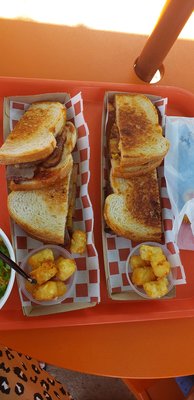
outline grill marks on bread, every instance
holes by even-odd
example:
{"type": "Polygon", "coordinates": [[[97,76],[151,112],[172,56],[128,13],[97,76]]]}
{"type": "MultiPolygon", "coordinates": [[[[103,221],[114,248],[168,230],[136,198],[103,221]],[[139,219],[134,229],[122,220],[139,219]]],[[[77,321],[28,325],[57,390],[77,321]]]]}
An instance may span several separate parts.
{"type": "Polygon", "coordinates": [[[143,176],[129,179],[116,178],[110,175],[110,181],[113,192],[117,194],[121,194],[126,197],[125,202],[126,213],[131,214],[132,218],[142,224],[151,227],[155,227],[161,229],[161,209],[159,189],[157,178],[157,174],[156,170],[143,176]]]}
{"type": "Polygon", "coordinates": [[[15,222],[31,236],[46,243],[64,244],[65,231],[69,204],[69,187],[73,164],[72,152],[75,146],[77,138],[77,131],[74,125],[70,122],[66,122],[66,111],[63,105],[58,102],[40,102],[32,104],[19,121],[0,150],[0,162],[10,167],[14,166],[19,174],[16,174],[18,179],[14,182],[13,175],[10,184],[11,193],[8,196],[8,210],[11,217],[15,222]],[[24,169],[24,181],[20,174],[24,169]],[[32,169],[33,175],[31,175],[30,169],[32,169]]]}
{"type": "Polygon", "coordinates": [[[118,115],[117,123],[119,128],[120,136],[120,149],[124,148],[127,150],[131,149],[132,146],[136,147],[142,145],[142,140],[145,141],[145,135],[149,137],[152,132],[152,123],[148,119],[146,113],[142,110],[138,112],[135,110],[128,107],[128,105],[124,105],[124,106],[120,108],[118,115]]]}
{"type": "Polygon", "coordinates": [[[63,131],[66,121],[66,111],[62,104],[58,102],[37,102],[32,104],[17,123],[14,128],[10,133],[0,150],[0,164],[4,164],[6,165],[31,162],[43,159],[49,156],[53,151],[56,146],[56,141],[55,136],[63,131]]]}
{"type": "Polygon", "coordinates": [[[132,214],[134,219],[138,220],[141,223],[147,226],[152,227],[159,227],[161,230],[161,211],[158,185],[156,171],[132,180],[131,185],[131,189],[126,196],[126,207],[128,211],[132,214]]]}
{"type": "Polygon", "coordinates": [[[61,160],[54,166],[52,166],[45,168],[43,163],[38,165],[33,173],[33,177],[28,179],[22,179],[22,173],[20,179],[15,181],[13,176],[10,182],[9,186],[11,190],[26,190],[37,189],[49,186],[53,184],[58,180],[63,179],[69,172],[72,167],[73,159],[71,154],[75,146],[77,139],[77,131],[75,127],[71,122],[67,122],[65,127],[66,135],[65,133],[66,139],[61,156],[61,160]]]}
{"type": "Polygon", "coordinates": [[[47,128],[49,132],[50,132],[55,136],[59,134],[61,132],[65,125],[66,121],[66,108],[59,102],[43,101],[45,102],[34,102],[30,107],[28,110],[30,112],[36,114],[37,118],[37,122],[41,130],[41,126],[43,129],[47,128]]]}
{"type": "Polygon", "coordinates": [[[115,122],[117,126],[119,134],[119,140],[118,149],[120,153],[120,165],[129,167],[134,166],[140,166],[148,162],[153,162],[164,157],[167,152],[169,147],[169,143],[166,138],[163,137],[162,133],[162,129],[159,123],[158,113],[156,108],[146,96],[137,94],[123,95],[115,95],[116,118],[115,122]]]}
{"type": "Polygon", "coordinates": [[[158,112],[156,108],[146,96],[137,94],[127,95],[123,94],[115,95],[115,111],[112,103],[108,107],[109,114],[106,134],[109,152],[110,170],[110,185],[113,192],[105,198],[104,213],[104,218],[109,228],[118,235],[138,242],[151,241],[162,242],[162,219],[159,188],[156,167],[160,165],[164,157],[168,150],[169,142],[162,136],[162,129],[159,123],[158,112]]]}
{"type": "MultiPolygon", "coordinates": [[[[48,121],[50,113],[50,110],[43,108],[37,108],[31,107],[26,111],[22,117],[17,123],[15,127],[10,135],[10,140],[14,140],[19,137],[19,138],[23,137],[23,140],[28,140],[34,133],[38,129],[44,129],[48,125],[48,121]]],[[[48,131],[52,133],[52,135],[55,131],[55,127],[56,126],[52,125],[50,127],[48,126],[48,131]]]]}

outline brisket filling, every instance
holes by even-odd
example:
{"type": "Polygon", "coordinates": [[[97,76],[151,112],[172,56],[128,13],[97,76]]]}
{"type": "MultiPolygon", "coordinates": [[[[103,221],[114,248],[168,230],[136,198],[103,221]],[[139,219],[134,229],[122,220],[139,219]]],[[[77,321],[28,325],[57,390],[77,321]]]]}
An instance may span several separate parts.
{"type": "Polygon", "coordinates": [[[60,163],[62,156],[64,147],[66,140],[66,128],[65,128],[62,133],[57,136],[56,139],[56,146],[52,154],[45,159],[33,162],[11,165],[7,166],[7,178],[10,182],[12,180],[17,184],[23,181],[27,181],[33,179],[39,172],[41,168],[45,168],[45,169],[54,167],[60,163]]]}

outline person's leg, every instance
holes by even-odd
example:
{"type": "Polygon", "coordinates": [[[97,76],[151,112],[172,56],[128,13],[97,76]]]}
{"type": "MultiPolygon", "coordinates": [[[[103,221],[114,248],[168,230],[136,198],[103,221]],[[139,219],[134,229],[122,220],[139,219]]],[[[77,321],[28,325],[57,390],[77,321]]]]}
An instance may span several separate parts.
{"type": "Polygon", "coordinates": [[[15,400],[19,398],[25,400],[31,399],[36,400],[42,400],[46,399],[51,400],[65,399],[70,400],[72,398],[65,387],[48,373],[41,368],[39,362],[27,355],[24,355],[2,345],[0,345],[0,399],[2,400],[6,399],[15,400]]]}

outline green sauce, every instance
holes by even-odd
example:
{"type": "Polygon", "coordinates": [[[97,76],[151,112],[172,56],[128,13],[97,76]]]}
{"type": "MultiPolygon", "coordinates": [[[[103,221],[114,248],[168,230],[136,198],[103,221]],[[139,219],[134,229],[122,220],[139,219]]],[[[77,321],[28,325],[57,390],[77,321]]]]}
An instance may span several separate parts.
{"type": "MultiPolygon", "coordinates": [[[[7,286],[9,282],[11,271],[10,267],[4,261],[0,259],[0,298],[3,296],[6,290],[7,286]]],[[[0,238],[0,251],[6,255],[9,256],[9,253],[6,246],[5,245],[0,238]]]]}

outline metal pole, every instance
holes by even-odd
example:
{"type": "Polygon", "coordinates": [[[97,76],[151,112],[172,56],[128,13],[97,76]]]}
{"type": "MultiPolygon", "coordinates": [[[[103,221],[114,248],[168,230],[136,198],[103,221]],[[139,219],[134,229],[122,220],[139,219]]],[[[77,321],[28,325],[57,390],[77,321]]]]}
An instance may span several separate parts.
{"type": "Polygon", "coordinates": [[[141,80],[148,82],[150,82],[156,72],[162,65],[164,59],[173,45],[182,29],[190,16],[194,8],[194,0],[167,0],[162,11],[158,21],[152,33],[148,39],[146,44],[137,60],[136,64],[134,68],[136,73],[141,80]]]}

